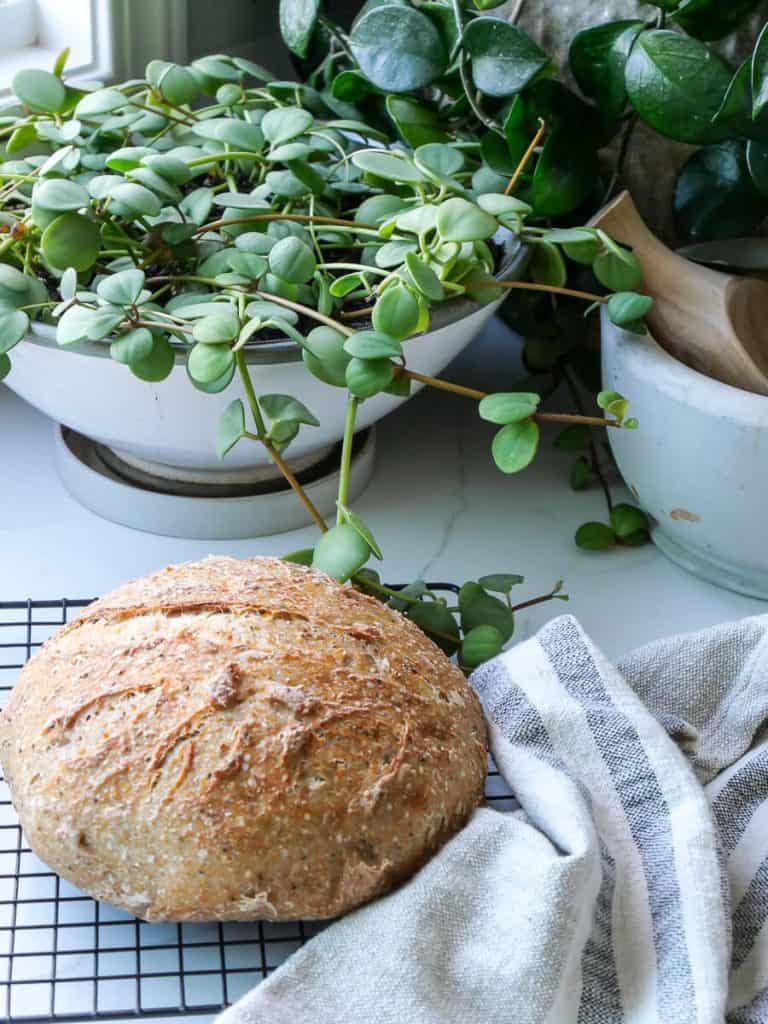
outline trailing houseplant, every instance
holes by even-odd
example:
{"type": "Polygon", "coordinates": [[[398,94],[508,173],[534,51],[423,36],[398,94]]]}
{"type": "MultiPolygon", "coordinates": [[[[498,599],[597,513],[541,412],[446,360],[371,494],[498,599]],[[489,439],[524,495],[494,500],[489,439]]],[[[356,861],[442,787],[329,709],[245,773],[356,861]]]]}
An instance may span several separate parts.
{"type": "MultiPolygon", "coordinates": [[[[427,328],[431,310],[460,294],[484,304],[508,289],[566,295],[588,306],[606,305],[613,322],[640,331],[650,300],[632,291],[641,276],[634,256],[603,233],[584,228],[556,231],[528,223],[532,207],[514,194],[533,148],[531,144],[501,191],[487,190],[481,145],[471,138],[396,150],[368,123],[340,117],[310,87],[272,81],[269,73],[248,61],[218,55],[185,66],[151,62],[144,79],[88,90],[65,83],[63,55],[53,72],[21,71],[13,83],[18,103],[0,118],[6,153],[0,171],[0,373],[7,373],[13,348],[24,341],[33,317],[55,321],[59,346],[86,341],[108,345],[111,357],[142,380],[158,383],[170,373],[178,349],[184,351],[191,385],[207,393],[223,392],[238,373],[248,401],[232,400],[221,417],[217,443],[222,458],[238,443],[263,445],[323,534],[313,549],[296,556],[401,606],[451,653],[457,649],[466,668],[491,655],[512,635],[514,607],[491,595],[494,588],[507,595],[518,578],[506,575],[464,585],[459,602],[464,638],[444,602],[419,585],[400,595],[389,592],[365,565],[381,552],[369,529],[348,509],[347,492],[356,415],[360,404],[382,392],[406,395],[414,382],[457,394],[497,428],[491,454],[503,473],[520,472],[535,456],[542,420],[583,428],[633,428],[624,397],[609,392],[598,397],[607,417],[541,412],[538,393],[486,394],[409,369],[403,341],[427,328]],[[307,373],[348,393],[336,523],[329,528],[286,463],[283,453],[300,431],[318,424],[313,412],[293,395],[261,393],[244,352],[277,335],[299,345],[307,373]],[[531,282],[496,280],[493,240],[500,230],[514,233],[533,253],[531,282]],[[584,292],[564,286],[566,257],[589,264],[612,295],[584,292]]],[[[617,512],[615,530],[629,544],[645,538],[645,523],[627,506],[617,512]]]]}

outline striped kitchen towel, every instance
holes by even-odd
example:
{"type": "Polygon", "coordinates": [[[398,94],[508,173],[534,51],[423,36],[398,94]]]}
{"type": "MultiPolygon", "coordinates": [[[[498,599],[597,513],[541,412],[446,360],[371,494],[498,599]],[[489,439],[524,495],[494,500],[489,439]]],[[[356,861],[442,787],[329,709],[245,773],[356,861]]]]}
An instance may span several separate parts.
{"type": "Polygon", "coordinates": [[[465,829],[400,890],[346,917],[317,936],[220,1019],[225,1024],[615,1024],[768,1024],[768,615],[651,645],[613,668],[570,616],[555,620],[534,637],[477,671],[471,679],[487,711],[493,756],[520,806],[508,814],[481,807],[465,829]]]}

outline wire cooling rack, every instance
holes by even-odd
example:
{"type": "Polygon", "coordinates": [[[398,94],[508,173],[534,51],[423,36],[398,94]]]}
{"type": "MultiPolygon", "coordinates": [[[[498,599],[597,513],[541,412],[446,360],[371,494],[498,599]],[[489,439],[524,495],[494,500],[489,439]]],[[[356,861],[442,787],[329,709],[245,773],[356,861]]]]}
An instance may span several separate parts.
{"type": "MultiPolygon", "coordinates": [[[[52,873],[29,849],[10,801],[9,791],[0,773],[0,1021],[23,1022],[91,1020],[218,1012],[254,987],[326,924],[253,922],[172,924],[149,924],[88,897],[52,873]]],[[[89,601],[63,599],[48,601],[0,602],[0,707],[5,701],[21,668],[37,647],[89,601]]],[[[500,810],[516,806],[502,780],[490,765],[485,794],[500,810]]],[[[431,589],[456,592],[452,584],[433,584],[431,589]]]]}

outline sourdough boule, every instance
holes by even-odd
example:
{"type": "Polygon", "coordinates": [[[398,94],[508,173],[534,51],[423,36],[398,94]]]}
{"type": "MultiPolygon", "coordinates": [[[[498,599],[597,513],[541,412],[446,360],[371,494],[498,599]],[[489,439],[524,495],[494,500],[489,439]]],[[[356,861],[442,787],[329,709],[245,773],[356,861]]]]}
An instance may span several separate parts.
{"type": "Polygon", "coordinates": [[[416,626],[398,612],[314,570],[270,558],[208,560],[172,567],[120,588],[97,601],[45,643],[24,668],[0,721],[0,759],[26,836],[34,852],[65,879],[93,896],[148,920],[285,919],[332,917],[379,895],[417,869],[466,820],[481,798],[485,769],[485,728],[479,704],[462,674],[416,626]]]}

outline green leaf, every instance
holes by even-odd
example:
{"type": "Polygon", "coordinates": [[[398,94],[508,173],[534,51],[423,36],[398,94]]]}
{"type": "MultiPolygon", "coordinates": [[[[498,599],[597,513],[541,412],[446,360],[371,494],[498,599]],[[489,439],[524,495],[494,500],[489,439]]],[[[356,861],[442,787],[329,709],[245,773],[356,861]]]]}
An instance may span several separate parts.
{"type": "Polygon", "coordinates": [[[77,278],[77,273],[73,267],[69,267],[62,275],[59,284],[59,293],[63,301],[67,302],[75,297],[78,283],[77,278]]]}
{"type": "Polygon", "coordinates": [[[511,592],[512,588],[525,582],[525,578],[518,574],[492,574],[481,577],[478,581],[481,587],[486,590],[507,595],[511,592]]]}
{"type": "MultiPolygon", "coordinates": [[[[601,283],[612,292],[633,291],[642,284],[642,269],[637,259],[631,251],[621,248],[612,242],[612,246],[599,254],[592,265],[595,275],[601,283]]],[[[600,234],[604,241],[607,237],[600,234]]]]}
{"type": "Polygon", "coordinates": [[[540,434],[538,425],[531,419],[505,425],[495,436],[492,447],[493,458],[498,468],[503,472],[507,474],[517,473],[526,468],[532,461],[538,448],[540,434]]]}
{"type": "Polygon", "coordinates": [[[497,628],[491,625],[481,625],[476,627],[464,636],[459,655],[459,663],[464,670],[472,670],[497,656],[502,652],[504,645],[503,635],[497,628]]]}
{"type": "Polygon", "coordinates": [[[345,336],[332,328],[324,326],[315,328],[307,335],[302,355],[305,366],[314,376],[325,383],[335,387],[346,387],[346,371],[351,358],[345,351],[345,336]]]}
{"type": "Polygon", "coordinates": [[[24,149],[31,144],[37,141],[38,137],[37,129],[34,123],[29,123],[21,125],[13,131],[8,141],[6,148],[7,155],[14,154],[24,149]]]}
{"type": "Polygon", "coordinates": [[[305,549],[300,549],[294,552],[281,556],[281,560],[294,564],[303,565],[308,567],[312,565],[314,554],[314,548],[307,548],[305,549]]]}
{"type": "Polygon", "coordinates": [[[243,402],[239,399],[235,399],[227,405],[220,417],[217,429],[216,445],[218,457],[222,460],[230,450],[244,435],[246,431],[245,413],[243,402]]]}
{"type": "Polygon", "coordinates": [[[382,552],[371,531],[361,518],[341,503],[337,502],[338,507],[347,523],[353,527],[366,543],[375,557],[380,560],[383,558],[382,552]]]}
{"type": "Polygon", "coordinates": [[[349,355],[362,359],[381,359],[396,358],[402,355],[402,348],[399,340],[380,330],[366,330],[357,332],[347,338],[344,344],[344,349],[349,355]]]}
{"type": "Polygon", "coordinates": [[[29,318],[26,312],[15,310],[14,311],[0,312],[0,355],[5,355],[26,336],[29,330],[29,318]]]}
{"type": "Polygon", "coordinates": [[[331,84],[331,93],[334,98],[350,103],[356,103],[365,99],[375,91],[375,87],[368,81],[362,73],[356,70],[344,70],[335,76],[331,84]]]}
{"type": "Polygon", "coordinates": [[[75,211],[89,206],[91,199],[85,188],[75,182],[64,179],[49,179],[36,184],[33,191],[33,202],[38,206],[46,210],[60,212],[75,211]]]}
{"type": "Polygon", "coordinates": [[[533,212],[533,206],[515,197],[494,193],[477,196],[477,205],[490,214],[497,217],[512,216],[525,218],[533,212]]]}
{"type": "Polygon", "coordinates": [[[84,216],[74,213],[65,213],[53,220],[44,231],[40,243],[42,253],[46,261],[54,268],[62,271],[71,267],[80,272],[90,269],[98,259],[101,246],[101,235],[98,225],[84,216]]]}
{"type": "Polygon", "coordinates": [[[495,97],[507,97],[519,92],[547,67],[550,59],[525,33],[502,19],[479,17],[469,23],[464,32],[464,46],[471,59],[472,74],[475,85],[482,92],[495,97]]]}
{"type": "Polygon", "coordinates": [[[196,343],[189,352],[187,366],[189,374],[193,381],[203,384],[209,383],[223,376],[234,363],[234,355],[226,345],[216,344],[196,343]]]}
{"type": "Polygon", "coordinates": [[[495,424],[504,425],[518,422],[529,419],[536,412],[542,397],[534,393],[495,393],[487,396],[481,400],[478,409],[481,418],[495,424]]]}
{"type": "Polygon", "coordinates": [[[318,427],[320,424],[318,420],[302,402],[292,396],[280,394],[267,394],[259,397],[259,403],[272,423],[288,422],[318,427]]]}
{"type": "Polygon", "coordinates": [[[530,199],[538,217],[560,217],[576,209],[589,198],[599,181],[599,165],[597,149],[592,133],[583,131],[579,126],[566,122],[555,125],[548,135],[534,172],[529,194],[530,199]]]}
{"type": "Polygon", "coordinates": [[[407,157],[398,155],[394,152],[370,149],[356,152],[352,154],[352,162],[360,169],[385,180],[403,183],[421,183],[425,180],[423,174],[407,157]]]}
{"type": "Polygon", "coordinates": [[[104,302],[123,307],[133,306],[139,300],[144,286],[145,276],[144,271],[137,269],[129,269],[117,273],[102,280],[97,287],[97,293],[104,302]]]}
{"type": "Polygon", "coordinates": [[[768,213],[768,199],[759,189],[756,181],[762,182],[760,154],[765,150],[762,144],[749,144],[750,160],[745,142],[731,140],[716,146],[705,147],[693,155],[680,172],[676,185],[673,205],[676,226],[682,238],[689,241],[699,241],[737,237],[752,233],[768,213]]]}
{"type": "Polygon", "coordinates": [[[629,402],[620,393],[613,391],[607,390],[599,392],[597,396],[597,403],[600,408],[610,413],[620,421],[624,418],[629,407],[629,402]]]}
{"type": "Polygon", "coordinates": [[[260,124],[261,131],[266,139],[274,146],[280,145],[304,134],[312,125],[314,119],[309,112],[299,107],[281,107],[269,111],[265,114],[260,124]]]}
{"type": "Polygon", "coordinates": [[[153,347],[153,336],[147,328],[136,328],[123,334],[110,344],[110,355],[115,361],[128,366],[144,360],[151,354],[153,347]]]}
{"type": "MultiPolygon", "coordinates": [[[[418,329],[420,317],[419,303],[410,290],[404,284],[394,284],[379,294],[372,316],[373,330],[394,339],[404,340],[418,329]]],[[[352,352],[347,345],[347,351],[354,355],[359,355],[359,352],[352,352]]],[[[384,355],[393,353],[380,353],[384,355]]]]}
{"type": "Polygon", "coordinates": [[[760,0],[728,0],[727,4],[719,0],[685,0],[674,13],[675,20],[688,34],[703,40],[717,40],[732,32],[743,22],[745,18],[760,6],[760,0]]]}
{"type": "Polygon", "coordinates": [[[115,312],[108,309],[93,309],[77,305],[73,305],[62,314],[57,323],[57,343],[62,346],[85,340],[99,340],[107,335],[119,325],[123,318],[122,311],[115,312]]]}
{"type": "Polygon", "coordinates": [[[587,488],[592,478],[592,470],[588,459],[583,456],[579,456],[574,462],[571,469],[570,478],[570,486],[575,491],[581,491],[587,488]]]}
{"type": "Polygon", "coordinates": [[[132,373],[137,377],[145,382],[156,383],[163,381],[170,375],[175,364],[175,354],[173,348],[165,336],[154,336],[152,342],[152,351],[145,357],[131,362],[130,367],[132,373]]]}
{"type": "Polygon", "coordinates": [[[111,193],[110,209],[126,217],[149,216],[156,216],[161,210],[161,200],[151,191],[138,183],[126,182],[115,186],[111,193]]]}
{"type": "Polygon", "coordinates": [[[449,656],[456,652],[460,645],[460,633],[458,625],[453,615],[444,604],[432,601],[421,601],[417,604],[408,604],[404,613],[420,628],[449,656]]]}
{"type": "Polygon", "coordinates": [[[550,242],[542,240],[533,247],[533,255],[529,267],[529,271],[533,280],[538,283],[556,287],[564,287],[567,282],[567,270],[559,248],[550,242]]]}
{"type": "Polygon", "coordinates": [[[625,68],[630,51],[645,23],[638,20],[622,20],[592,27],[577,33],[570,46],[569,58],[571,70],[582,92],[595,101],[608,118],[614,120],[620,117],[627,103],[627,94],[625,82],[625,68]]]}
{"type": "Polygon", "coordinates": [[[268,256],[269,267],[271,272],[285,281],[296,284],[304,284],[311,280],[317,267],[315,256],[311,248],[299,238],[294,236],[288,236],[278,241],[271,249],[268,256]]]}
{"type": "Polygon", "coordinates": [[[441,202],[437,215],[437,229],[443,241],[467,242],[491,238],[498,229],[498,223],[495,218],[476,205],[460,197],[453,197],[441,202]]]}
{"type": "Polygon", "coordinates": [[[115,89],[105,88],[87,94],[81,98],[75,110],[76,116],[82,118],[89,118],[111,113],[128,105],[130,101],[124,94],[115,89]]]}
{"type": "Polygon", "coordinates": [[[452,146],[439,142],[432,142],[419,145],[414,152],[414,162],[423,169],[436,173],[442,177],[449,177],[461,171],[465,162],[464,157],[460,151],[452,146]]]}
{"type": "Polygon", "coordinates": [[[362,400],[372,397],[391,385],[394,374],[394,364],[388,359],[352,358],[347,367],[345,377],[346,385],[351,393],[362,400]]]}
{"type": "Polygon", "coordinates": [[[448,62],[448,56],[441,35],[429,17],[411,7],[393,3],[384,3],[369,10],[356,20],[350,35],[352,51],[363,73],[377,87],[391,93],[405,93],[428,86],[442,74],[448,62]]]}
{"type": "Polygon", "coordinates": [[[626,65],[626,84],[630,100],[640,117],[660,134],[694,145],[718,142],[724,138],[724,128],[713,123],[731,80],[731,69],[720,56],[701,42],[676,32],[665,30],[641,32],[626,65]]]}
{"type": "Polygon", "coordinates": [[[11,362],[7,354],[0,354],[0,381],[2,381],[9,373],[11,369],[11,362]]]}
{"type": "Polygon", "coordinates": [[[553,447],[560,450],[569,451],[582,451],[589,448],[591,440],[591,433],[588,426],[581,424],[571,424],[558,433],[553,442],[553,447]]]}
{"type": "Polygon", "coordinates": [[[615,536],[611,526],[598,522],[588,522],[579,527],[575,535],[575,543],[581,548],[587,550],[606,550],[612,548],[615,544],[615,536]]]}
{"type": "Polygon", "coordinates": [[[196,342],[214,346],[229,345],[238,335],[240,329],[239,318],[230,311],[213,312],[198,320],[194,325],[192,335],[196,342]]]}
{"type": "Polygon", "coordinates": [[[413,149],[424,145],[445,142],[449,137],[437,111],[415,100],[390,94],[386,100],[386,107],[404,142],[413,149]]]}
{"type": "Polygon", "coordinates": [[[65,86],[59,78],[49,72],[38,69],[26,69],[17,72],[13,79],[12,86],[13,91],[22,103],[34,112],[55,114],[60,112],[65,106],[67,101],[67,94],[65,86]]]}
{"type": "Polygon", "coordinates": [[[180,106],[191,104],[197,97],[201,90],[198,80],[188,69],[177,64],[156,60],[147,65],[146,77],[168,103],[180,106]]]}
{"type": "Polygon", "coordinates": [[[623,540],[640,531],[648,531],[648,520],[646,516],[639,508],[626,504],[618,504],[611,510],[611,526],[616,537],[623,540]]]}
{"type": "Polygon", "coordinates": [[[435,271],[414,252],[408,251],[405,255],[405,263],[412,280],[419,292],[432,302],[440,302],[444,297],[444,290],[441,282],[435,271]]]}
{"type": "Polygon", "coordinates": [[[366,540],[348,522],[331,528],[321,536],[315,546],[312,563],[313,567],[342,582],[346,582],[356,572],[363,567],[370,557],[371,549],[366,540]]]}
{"type": "Polygon", "coordinates": [[[460,587],[459,602],[462,628],[465,634],[480,626],[488,625],[496,627],[502,637],[504,643],[512,637],[514,630],[514,614],[506,603],[488,594],[479,583],[469,582],[460,587]]]}
{"type": "Polygon", "coordinates": [[[239,252],[229,256],[228,261],[231,269],[235,272],[256,281],[268,271],[268,262],[267,257],[245,252],[239,252]]]}
{"type": "Polygon", "coordinates": [[[611,296],[608,303],[608,312],[611,322],[618,326],[624,326],[643,319],[653,306],[653,299],[649,296],[631,292],[619,292],[611,296]]]}

